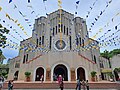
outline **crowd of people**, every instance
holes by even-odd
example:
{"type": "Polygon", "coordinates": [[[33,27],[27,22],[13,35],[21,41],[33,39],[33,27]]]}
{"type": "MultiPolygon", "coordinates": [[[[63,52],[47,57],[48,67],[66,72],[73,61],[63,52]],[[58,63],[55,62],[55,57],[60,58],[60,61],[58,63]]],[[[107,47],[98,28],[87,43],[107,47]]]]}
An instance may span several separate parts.
{"type": "MultiPolygon", "coordinates": [[[[84,81],[85,80],[80,81],[80,79],[77,79],[77,83],[75,89],[77,90],[81,90],[81,86],[83,89],[84,90],[89,90],[89,87],[88,80],[84,81]]],[[[65,89],[64,88],[64,81],[63,83],[64,77],[63,79],[62,75],[56,76],[54,73],[53,78],[53,80],[56,81],[58,81],[59,86],[61,90],[65,89]]]]}
{"type": "MultiPolygon", "coordinates": [[[[83,89],[84,90],[89,90],[89,87],[88,80],[84,81],[85,80],[80,81],[80,79],[77,79],[76,90],[81,90],[81,86],[83,89]]],[[[63,90],[64,88],[64,81],[63,83],[64,79],[62,76],[63,75],[58,75],[57,77],[54,73],[53,78],[53,80],[58,82],[58,83],[60,90],[63,90]]],[[[8,90],[12,90],[13,88],[13,80],[9,80],[8,83],[8,90]]],[[[3,88],[4,78],[3,77],[0,77],[0,90],[1,90],[2,86],[3,88]]],[[[44,76],[42,74],[40,80],[42,83],[43,81],[44,76]]]]}
{"type": "Polygon", "coordinates": [[[89,90],[89,87],[88,80],[84,81],[83,79],[81,82],[79,78],[77,81],[76,90],[81,90],[81,87],[83,87],[83,90],[89,90]]]}
{"type": "MultiPolygon", "coordinates": [[[[5,80],[3,76],[0,76],[0,90],[2,90],[3,86],[3,84],[5,80]]],[[[8,90],[12,90],[13,88],[13,80],[9,80],[8,83],[8,90]]]]}

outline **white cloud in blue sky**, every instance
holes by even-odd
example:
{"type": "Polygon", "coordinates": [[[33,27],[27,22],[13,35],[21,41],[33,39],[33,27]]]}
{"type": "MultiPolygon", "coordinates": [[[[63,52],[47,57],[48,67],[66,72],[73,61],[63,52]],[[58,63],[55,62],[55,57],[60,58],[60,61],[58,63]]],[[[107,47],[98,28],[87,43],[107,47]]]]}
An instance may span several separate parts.
{"type": "MultiPolygon", "coordinates": [[[[5,14],[8,13],[11,17],[19,22],[24,26],[25,30],[30,37],[32,34],[32,30],[25,21],[23,17],[19,14],[18,10],[22,12],[23,14],[27,15],[27,18],[25,19],[29,19],[31,23],[29,24],[33,25],[36,18],[35,16],[38,14],[40,15],[38,16],[46,16],[46,13],[48,13],[48,14],[58,9],[57,0],[46,0],[48,1],[44,4],[42,0],[31,0],[31,3],[26,2],[29,0],[12,0],[13,2],[9,4],[8,1],[9,0],[0,0],[0,6],[2,7],[2,11],[0,13],[0,19],[7,21],[4,24],[1,20],[0,22],[1,24],[9,29],[10,29],[10,34],[14,35],[19,41],[15,39],[8,35],[7,34],[8,40],[12,40],[17,43],[21,43],[20,42],[22,39],[11,29],[6,25],[10,24],[15,29],[17,30],[22,37],[24,37],[24,39],[29,38],[29,37],[25,35],[21,29],[13,22],[9,20],[9,19],[5,17],[5,14]],[[28,6],[32,5],[33,7],[33,9],[31,9],[26,6],[30,5],[28,6]],[[14,5],[18,6],[17,7],[17,9],[14,9],[14,5]],[[34,12],[36,13],[31,14],[32,10],[36,11],[34,12]],[[45,10],[45,5],[46,5],[47,10],[45,10]]],[[[113,16],[117,13],[120,12],[120,6],[119,8],[120,2],[120,0],[112,0],[112,2],[97,22],[92,29],[92,31],[93,32],[89,33],[90,37],[94,36],[99,30],[101,28],[109,21],[110,21],[113,16]]],[[[111,1],[109,0],[97,0],[97,1],[90,14],[88,19],[86,20],[88,28],[89,29],[91,24],[94,20],[97,15],[99,15],[100,11],[104,10],[105,7],[108,1],[111,1]]],[[[78,14],[77,16],[79,16],[83,18],[87,15],[87,11],[90,11],[90,5],[91,7],[94,1],[95,3],[95,0],[80,0],[79,6],[77,10],[78,14]]],[[[63,9],[69,12],[74,14],[76,12],[75,3],[78,0],[62,0],[62,5],[63,9]]],[[[108,33],[103,39],[108,36],[115,32],[114,27],[116,25],[120,22],[120,16],[119,16],[114,19],[114,23],[110,22],[109,26],[105,28],[104,29],[102,32],[97,35],[97,39],[98,38],[102,35],[109,29],[113,30],[111,31],[113,32],[108,33]]],[[[12,58],[18,55],[18,50],[13,50],[8,48],[3,50],[4,55],[8,58],[12,58]]],[[[120,48],[120,45],[117,46],[113,45],[114,46],[109,46],[101,48],[102,51],[106,49],[109,50],[115,49],[116,48],[120,48]]],[[[116,35],[119,35],[120,33],[119,31],[116,35]]],[[[118,28],[119,30],[119,27],[118,28]]]]}

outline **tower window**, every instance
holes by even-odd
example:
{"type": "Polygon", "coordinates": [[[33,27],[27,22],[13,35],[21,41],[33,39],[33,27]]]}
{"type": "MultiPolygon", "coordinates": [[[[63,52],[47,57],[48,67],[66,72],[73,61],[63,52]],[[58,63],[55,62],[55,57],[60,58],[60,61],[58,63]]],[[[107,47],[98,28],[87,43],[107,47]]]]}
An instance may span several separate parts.
{"type": "Polygon", "coordinates": [[[26,56],[26,63],[28,60],[28,53],[26,56]]]}
{"type": "Polygon", "coordinates": [[[54,32],[55,28],[53,28],[53,35],[54,37],[54,32]]]}
{"type": "Polygon", "coordinates": [[[82,45],[84,48],[84,39],[82,39],[82,45]]]}
{"type": "Polygon", "coordinates": [[[20,61],[16,61],[15,66],[15,68],[20,68],[20,61]]]}
{"type": "Polygon", "coordinates": [[[57,33],[57,25],[56,27],[56,35],[57,33]]]}
{"type": "Polygon", "coordinates": [[[59,29],[61,29],[60,25],[62,24],[58,24],[58,32],[62,31],[59,29]]]}
{"type": "Polygon", "coordinates": [[[80,44],[79,43],[78,38],[76,38],[76,45],[80,44]]]}
{"type": "Polygon", "coordinates": [[[25,62],[25,60],[26,56],[24,54],[23,61],[23,65],[25,62]]]}
{"type": "Polygon", "coordinates": [[[52,36],[50,36],[50,42],[49,49],[51,49],[52,40],[52,36]]]}
{"type": "Polygon", "coordinates": [[[81,37],[79,38],[80,44],[81,47],[81,37]]]}
{"type": "Polygon", "coordinates": [[[94,54],[94,61],[96,64],[96,56],[94,54]]]}
{"type": "Polygon", "coordinates": [[[39,45],[41,45],[41,36],[39,39],[39,45]]]}
{"type": "Polygon", "coordinates": [[[44,36],[42,36],[42,45],[44,45],[44,36]]]}
{"type": "Polygon", "coordinates": [[[69,32],[67,27],[67,34],[68,36],[68,32],[69,32]]]}
{"type": "Polygon", "coordinates": [[[63,32],[63,24],[61,24],[61,32],[63,32]]]}
{"type": "Polygon", "coordinates": [[[38,39],[36,40],[37,44],[36,42],[36,47],[38,47],[38,39]]]}
{"type": "Polygon", "coordinates": [[[72,48],[71,36],[69,37],[70,43],[70,51],[72,48]]]}
{"type": "Polygon", "coordinates": [[[64,27],[64,35],[65,33],[65,25],[64,27]]]}

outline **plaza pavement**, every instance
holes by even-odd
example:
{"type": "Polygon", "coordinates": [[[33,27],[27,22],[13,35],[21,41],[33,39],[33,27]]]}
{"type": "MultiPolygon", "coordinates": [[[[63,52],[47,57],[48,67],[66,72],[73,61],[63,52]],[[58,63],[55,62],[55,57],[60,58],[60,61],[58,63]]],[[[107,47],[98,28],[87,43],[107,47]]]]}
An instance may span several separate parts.
{"type": "MultiPolygon", "coordinates": [[[[14,85],[13,83],[14,87],[14,89],[13,90],[60,90],[58,84],[59,83],[53,82],[48,81],[46,82],[40,83],[39,81],[35,82],[31,82],[19,81],[14,81],[14,85]],[[47,86],[47,89],[46,88],[47,86]]],[[[90,90],[120,90],[120,82],[114,82],[104,81],[101,81],[97,82],[89,82],[90,88],[90,90]]],[[[64,80],[65,89],[63,90],[75,90],[76,84],[75,80],[74,82],[65,82],[64,80]]],[[[8,90],[7,87],[8,86],[7,83],[8,82],[4,83],[4,87],[2,88],[5,88],[1,90],[8,90]]],[[[81,90],[83,90],[82,88],[81,90]]]]}

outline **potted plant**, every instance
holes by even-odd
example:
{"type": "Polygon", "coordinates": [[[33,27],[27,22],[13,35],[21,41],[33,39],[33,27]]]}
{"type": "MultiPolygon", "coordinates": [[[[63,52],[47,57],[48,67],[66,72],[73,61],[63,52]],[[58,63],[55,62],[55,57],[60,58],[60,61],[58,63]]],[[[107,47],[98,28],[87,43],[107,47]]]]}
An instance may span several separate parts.
{"type": "Polygon", "coordinates": [[[97,73],[98,72],[92,71],[91,74],[91,80],[94,81],[95,81],[95,77],[97,73]]]}
{"type": "Polygon", "coordinates": [[[30,81],[30,78],[31,72],[27,72],[27,70],[25,73],[26,81],[30,81]]]}
{"type": "Polygon", "coordinates": [[[112,73],[110,72],[107,73],[110,78],[111,83],[113,81],[113,77],[114,77],[112,73]]]}

